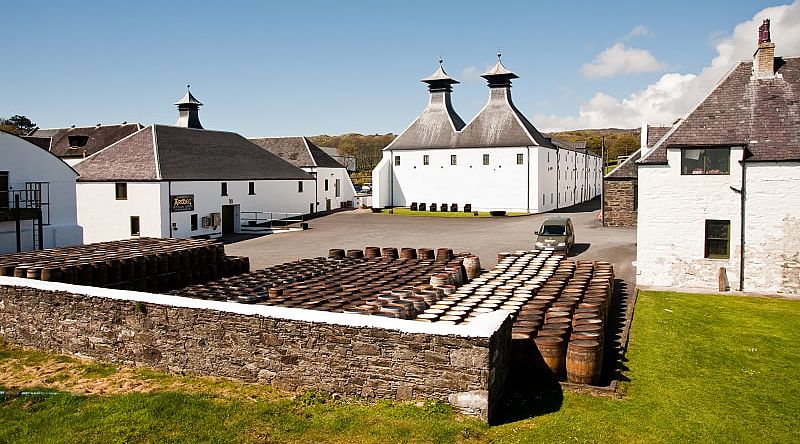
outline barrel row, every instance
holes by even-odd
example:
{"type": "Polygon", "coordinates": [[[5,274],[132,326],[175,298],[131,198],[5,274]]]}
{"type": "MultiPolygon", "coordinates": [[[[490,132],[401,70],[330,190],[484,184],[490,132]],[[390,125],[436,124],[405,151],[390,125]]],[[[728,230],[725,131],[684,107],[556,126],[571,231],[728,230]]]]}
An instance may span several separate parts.
{"type": "Polygon", "coordinates": [[[310,258],[287,263],[202,285],[187,287],[171,293],[180,296],[254,304],[270,305],[411,319],[448,294],[454,293],[458,287],[480,273],[480,263],[477,257],[468,253],[455,253],[450,249],[424,249],[368,247],[362,250],[331,249],[327,258],[310,258]]]}
{"type": "Polygon", "coordinates": [[[249,259],[225,256],[223,243],[211,240],[142,238],[129,240],[107,242],[5,255],[0,256],[0,275],[92,286],[148,291],[163,292],[179,287],[208,281],[249,271],[249,259]]]}

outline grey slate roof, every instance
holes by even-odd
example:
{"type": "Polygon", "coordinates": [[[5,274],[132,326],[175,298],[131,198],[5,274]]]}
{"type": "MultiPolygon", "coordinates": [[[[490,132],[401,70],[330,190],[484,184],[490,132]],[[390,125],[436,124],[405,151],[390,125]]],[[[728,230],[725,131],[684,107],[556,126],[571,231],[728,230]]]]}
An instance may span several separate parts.
{"type": "Polygon", "coordinates": [[[534,146],[552,147],[550,141],[543,136],[514,105],[511,99],[510,88],[491,88],[490,97],[486,105],[473,120],[469,122],[458,135],[455,147],[501,147],[534,146]]]}
{"type": "Polygon", "coordinates": [[[457,132],[464,127],[464,122],[453,109],[449,92],[433,92],[430,96],[429,105],[423,110],[422,114],[415,119],[408,128],[395,138],[384,150],[425,149],[450,148],[455,145],[457,132]]]}
{"type": "Polygon", "coordinates": [[[190,91],[187,90],[183,97],[182,97],[174,104],[177,105],[183,105],[187,104],[201,106],[204,105],[192,95],[190,91]]]}
{"type": "Polygon", "coordinates": [[[345,168],[323,150],[305,137],[298,136],[294,137],[279,137],[249,138],[251,142],[261,147],[284,160],[298,167],[345,168]]]}
{"type": "Polygon", "coordinates": [[[275,155],[252,143],[237,133],[195,129],[161,125],[152,125],[114,144],[79,163],[75,168],[80,175],[79,181],[138,181],[185,180],[262,180],[281,179],[312,180],[312,176],[275,155]]]}
{"type": "Polygon", "coordinates": [[[775,58],[776,78],[760,79],[753,78],[753,61],[740,62],[706,98],[645,158],[639,164],[667,164],[666,150],[671,147],[700,146],[746,146],[749,153],[748,161],[800,161],[800,58],[775,58]]]}
{"type": "Polygon", "coordinates": [[[126,137],[142,129],[141,125],[137,123],[132,124],[104,125],[89,127],[42,129],[37,129],[24,138],[44,148],[44,142],[36,139],[50,139],[48,150],[59,157],[68,158],[80,158],[89,156],[126,137]],[[78,148],[70,148],[69,136],[87,136],[88,140],[85,146],[78,148]]]}
{"type": "MultiPolygon", "coordinates": [[[[638,169],[636,164],[641,156],[641,148],[630,155],[631,156],[607,175],[606,174],[605,179],[616,180],[634,179],[638,177],[638,169]]],[[[648,126],[647,139],[647,146],[652,147],[668,132],[671,127],[652,126],[648,126]]]]}

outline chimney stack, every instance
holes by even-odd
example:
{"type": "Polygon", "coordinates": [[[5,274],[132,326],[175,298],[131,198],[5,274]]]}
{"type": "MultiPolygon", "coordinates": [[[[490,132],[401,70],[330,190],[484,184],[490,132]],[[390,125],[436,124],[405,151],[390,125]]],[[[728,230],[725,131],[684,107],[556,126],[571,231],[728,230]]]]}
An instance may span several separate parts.
{"type": "Polygon", "coordinates": [[[765,19],[759,28],[758,47],[754,55],[754,60],[753,64],[755,77],[758,79],[768,79],[774,77],[774,68],[775,44],[771,42],[770,31],[770,19],[765,19]]]}

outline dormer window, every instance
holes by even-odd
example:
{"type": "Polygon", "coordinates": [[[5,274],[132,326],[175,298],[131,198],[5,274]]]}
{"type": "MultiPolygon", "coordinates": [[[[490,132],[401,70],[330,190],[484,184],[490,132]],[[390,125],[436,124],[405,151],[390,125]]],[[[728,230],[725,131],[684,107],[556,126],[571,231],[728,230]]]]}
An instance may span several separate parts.
{"type": "Polygon", "coordinates": [[[75,149],[84,147],[88,143],[89,137],[84,135],[69,135],[68,140],[70,148],[75,149]]]}

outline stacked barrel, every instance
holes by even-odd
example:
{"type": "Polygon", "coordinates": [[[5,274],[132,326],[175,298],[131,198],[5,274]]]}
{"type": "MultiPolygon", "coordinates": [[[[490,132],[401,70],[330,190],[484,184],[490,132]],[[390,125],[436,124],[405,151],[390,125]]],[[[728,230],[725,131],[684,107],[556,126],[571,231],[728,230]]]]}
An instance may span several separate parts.
{"type": "Polygon", "coordinates": [[[605,326],[613,294],[614,270],[609,262],[569,261],[562,255],[546,251],[518,251],[511,253],[500,253],[496,267],[458,289],[455,295],[447,296],[417,318],[427,317],[427,313],[444,314],[461,311],[464,322],[480,314],[500,309],[512,312],[514,319],[512,330],[512,346],[517,356],[524,356],[523,351],[535,346],[541,360],[542,370],[558,378],[584,384],[597,384],[602,366],[605,326]]]}
{"type": "Polygon", "coordinates": [[[327,258],[320,257],[295,261],[202,285],[191,286],[171,293],[177,295],[212,300],[291,307],[336,312],[364,314],[407,319],[412,319],[468,281],[470,275],[476,276],[480,271],[478,258],[468,253],[454,254],[451,249],[441,248],[436,250],[428,249],[367,247],[363,249],[330,249],[327,258]]]}
{"type": "Polygon", "coordinates": [[[156,292],[168,290],[245,272],[249,270],[248,258],[226,256],[223,243],[214,240],[138,238],[76,246],[0,255],[0,275],[91,286],[156,292]]]}

